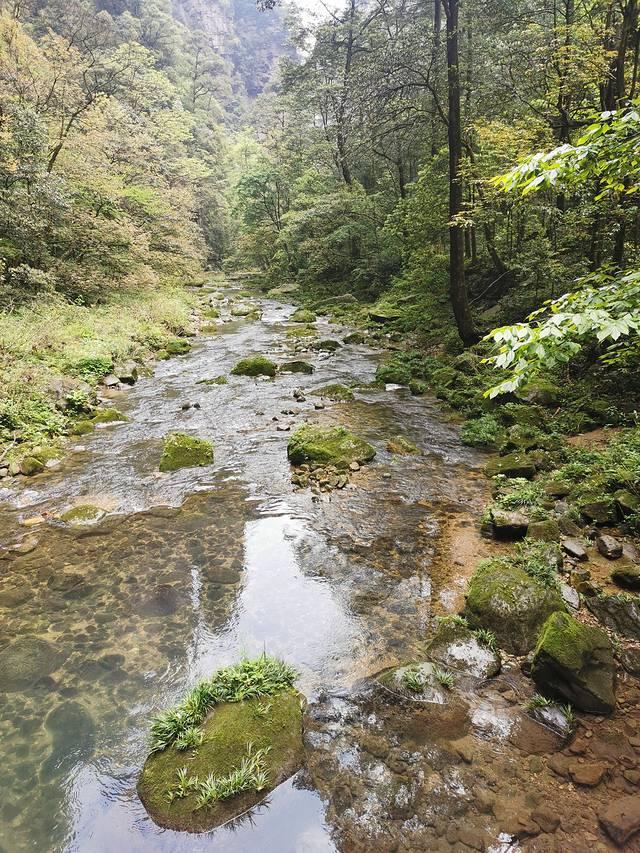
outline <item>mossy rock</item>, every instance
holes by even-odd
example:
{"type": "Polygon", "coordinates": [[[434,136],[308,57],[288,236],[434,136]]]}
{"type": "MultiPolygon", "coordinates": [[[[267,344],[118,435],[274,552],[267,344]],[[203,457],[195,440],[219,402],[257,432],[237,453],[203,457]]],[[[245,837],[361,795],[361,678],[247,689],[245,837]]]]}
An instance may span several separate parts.
{"type": "Polygon", "coordinates": [[[613,496],[595,493],[590,495],[585,495],[577,502],[578,508],[583,517],[588,521],[600,526],[614,525],[617,521],[616,505],[613,496]]]}
{"type": "Polygon", "coordinates": [[[228,384],[228,380],[226,376],[222,375],[211,379],[207,379],[199,380],[196,384],[200,385],[213,386],[222,386],[228,384]]]}
{"type": "Polygon", "coordinates": [[[502,663],[499,653],[482,644],[472,630],[459,620],[445,618],[439,621],[436,633],[426,648],[427,657],[449,669],[455,670],[473,678],[487,679],[499,674],[502,663]]]}
{"type": "Polygon", "coordinates": [[[412,379],[409,383],[409,390],[413,396],[424,396],[429,392],[430,388],[429,384],[426,381],[418,379],[412,379]]]}
{"type": "Polygon", "coordinates": [[[257,377],[260,376],[275,377],[277,372],[277,365],[272,361],[264,356],[256,355],[240,360],[231,371],[232,375],[239,376],[257,377]]]}
{"type": "Polygon", "coordinates": [[[212,464],[214,460],[214,452],[213,445],[207,440],[193,437],[180,433],[172,433],[165,438],[163,451],[160,463],[160,472],[171,472],[179,469],[193,467],[204,467],[212,464]]]}
{"type": "Polygon", "coordinates": [[[303,338],[314,337],[317,333],[315,327],[305,326],[301,326],[295,328],[289,329],[286,334],[288,338],[303,338]]]}
{"type": "Polygon", "coordinates": [[[616,567],[611,574],[611,578],[618,586],[629,590],[640,591],[640,566],[626,561],[625,563],[616,567]]]}
{"type": "Polygon", "coordinates": [[[171,354],[165,349],[161,349],[156,352],[155,356],[157,360],[162,361],[168,360],[171,358],[171,354]]]}
{"type": "Polygon", "coordinates": [[[485,628],[491,630],[497,637],[500,647],[513,654],[525,655],[534,647],[540,629],[552,612],[566,610],[560,593],[556,590],[545,586],[531,577],[521,568],[496,560],[489,560],[480,564],[470,581],[465,613],[471,628],[485,628]]]}
{"type": "Polygon", "coordinates": [[[342,470],[346,469],[354,462],[361,464],[371,461],[376,455],[375,449],[364,440],[342,427],[324,427],[307,424],[299,428],[290,439],[288,447],[288,458],[293,465],[312,464],[333,465],[342,470]]]}
{"type": "Polygon", "coordinates": [[[551,615],[543,626],[533,659],[532,678],[544,693],[568,702],[573,706],[585,712],[600,714],[613,712],[616,703],[614,689],[614,666],[612,645],[604,631],[580,622],[568,614],[559,612],[551,615]]]}
{"type": "Polygon", "coordinates": [[[188,354],[191,350],[191,344],[186,340],[179,338],[176,338],[166,341],[163,348],[170,356],[188,354]]]}
{"type": "Polygon", "coordinates": [[[345,344],[362,345],[366,343],[367,338],[365,334],[358,332],[353,332],[346,336],[343,340],[345,344]]]}
{"type": "Polygon", "coordinates": [[[125,422],[129,419],[125,415],[118,410],[113,408],[98,409],[93,415],[91,419],[94,424],[104,424],[125,422]]]}
{"type": "Polygon", "coordinates": [[[82,436],[91,433],[94,429],[94,423],[90,420],[86,419],[82,419],[71,424],[68,429],[68,434],[74,436],[82,436]]]}
{"type": "Polygon", "coordinates": [[[518,398],[529,403],[547,407],[555,407],[560,405],[563,397],[562,390],[557,386],[550,382],[542,380],[530,381],[518,391],[518,398]]]}
{"type": "Polygon", "coordinates": [[[200,335],[214,335],[218,333],[218,326],[210,324],[200,326],[200,335]]]}
{"type": "Polygon", "coordinates": [[[220,318],[220,312],[218,308],[210,307],[202,312],[202,316],[207,319],[216,319],[220,318]]]}
{"type": "Polygon", "coordinates": [[[258,312],[256,306],[244,303],[238,303],[231,306],[230,312],[233,317],[237,317],[241,318],[248,317],[258,312]]]}
{"type": "Polygon", "coordinates": [[[311,349],[318,351],[331,353],[335,353],[341,346],[340,342],[330,339],[324,339],[316,342],[311,345],[311,349]]]}
{"type": "Polygon", "coordinates": [[[291,315],[290,320],[292,322],[308,324],[314,323],[316,320],[316,316],[314,312],[310,310],[304,309],[299,309],[291,315]]]}
{"type": "Polygon", "coordinates": [[[412,379],[411,369],[406,365],[393,360],[379,365],[376,371],[376,380],[384,384],[409,385],[412,379]]]}
{"type": "Polygon", "coordinates": [[[491,477],[502,475],[512,478],[521,478],[530,479],[534,477],[536,472],[535,466],[531,459],[525,453],[513,453],[503,457],[498,457],[490,461],[485,467],[485,473],[487,477],[491,477]]]}
{"type": "Polygon", "coordinates": [[[27,456],[22,459],[19,464],[19,473],[25,476],[29,477],[44,472],[45,466],[41,459],[34,456],[27,456]]]}
{"type": "Polygon", "coordinates": [[[60,520],[67,524],[75,526],[82,526],[95,524],[105,517],[106,512],[98,507],[89,504],[76,506],[64,512],[59,516],[60,520]]]}
{"type": "Polygon", "coordinates": [[[338,383],[328,385],[313,391],[313,395],[316,396],[324,397],[335,402],[352,402],[355,398],[353,392],[350,388],[338,383]]]}
{"type": "Polygon", "coordinates": [[[301,360],[296,360],[289,362],[287,362],[281,365],[280,370],[282,373],[301,374],[309,375],[313,374],[315,369],[313,365],[308,362],[301,360]]]}
{"type": "Polygon", "coordinates": [[[368,315],[373,322],[384,325],[400,319],[401,313],[397,310],[390,307],[379,306],[369,310],[368,315]]]}
{"type": "Polygon", "coordinates": [[[402,435],[398,435],[390,439],[387,443],[387,450],[394,455],[413,455],[420,454],[420,449],[412,442],[402,435]]]}
{"type": "Polygon", "coordinates": [[[151,818],[161,827],[178,831],[207,832],[246,812],[265,798],[268,793],[300,769],[304,760],[302,733],[302,698],[296,691],[288,690],[277,695],[253,700],[216,706],[201,727],[204,737],[203,743],[195,751],[180,751],[173,745],[163,751],[150,755],[145,764],[138,783],[138,793],[151,818]],[[254,750],[269,749],[264,762],[268,780],[262,792],[248,791],[217,802],[213,806],[197,809],[197,792],[191,791],[186,797],[169,802],[169,793],[176,785],[179,771],[187,766],[189,776],[204,780],[211,774],[216,778],[225,777],[240,766],[249,744],[253,744],[254,750]]]}

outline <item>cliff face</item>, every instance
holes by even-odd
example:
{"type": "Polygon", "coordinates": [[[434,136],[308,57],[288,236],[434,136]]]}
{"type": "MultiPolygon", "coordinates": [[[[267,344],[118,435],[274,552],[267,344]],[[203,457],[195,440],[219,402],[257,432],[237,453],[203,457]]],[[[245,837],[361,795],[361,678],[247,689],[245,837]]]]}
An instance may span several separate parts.
{"type": "Polygon", "coordinates": [[[211,47],[221,56],[229,62],[250,98],[260,93],[268,81],[278,57],[286,52],[286,38],[281,13],[277,10],[262,13],[257,10],[255,0],[172,0],[174,17],[191,30],[199,30],[204,34],[211,47]]]}

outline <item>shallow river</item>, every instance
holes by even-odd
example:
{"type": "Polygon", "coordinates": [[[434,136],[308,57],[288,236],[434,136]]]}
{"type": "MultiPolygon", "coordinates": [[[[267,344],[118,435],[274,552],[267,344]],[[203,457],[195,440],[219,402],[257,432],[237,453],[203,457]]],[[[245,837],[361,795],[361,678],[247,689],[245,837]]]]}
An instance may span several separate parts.
{"type": "MultiPolygon", "coordinates": [[[[351,847],[340,835],[339,814],[351,807],[354,821],[369,820],[381,830],[389,810],[368,805],[329,803],[319,760],[331,739],[336,764],[348,773],[357,759],[340,740],[348,729],[340,720],[359,681],[385,667],[417,656],[436,601],[446,601],[450,589],[434,574],[444,518],[478,502],[485,487],[475,473],[482,462],[463,446],[435,402],[411,397],[405,389],[358,390],[355,402],[314,407],[313,389],[331,382],[371,383],[380,354],[364,346],[344,345],[335,354],[293,353],[296,343],[286,334],[292,307],[266,301],[261,321],[237,320],[221,324],[217,334],[196,339],[191,354],[158,364],[154,375],[113,398],[130,420],[73,441],[68,459],[58,469],[0,490],[0,545],[23,544],[0,562],[0,654],[11,654],[14,682],[0,686],[0,764],[3,769],[0,846],[4,851],[259,851],[316,853],[351,847]],[[249,820],[201,837],[164,832],[151,823],[135,794],[136,778],[145,757],[150,716],[178,699],[187,687],[219,666],[265,649],[297,666],[318,728],[334,726],[333,737],[318,729],[308,740],[310,768],[279,788],[249,820]],[[349,425],[377,447],[378,459],[343,490],[321,495],[292,488],[286,450],[290,427],[308,420],[349,425]],[[217,452],[214,467],[158,474],[162,437],[174,429],[212,439],[217,452]],[[197,381],[227,373],[241,356],[259,352],[276,359],[305,358],[317,367],[314,376],[279,375],[274,381],[231,377],[228,386],[203,386],[197,381]],[[96,527],[75,529],[52,520],[54,514],[77,504],[97,504],[109,513],[96,527]],[[402,432],[422,449],[423,456],[393,457],[386,449],[387,439],[402,432]],[[301,404],[292,397],[299,386],[310,392],[301,404]],[[186,402],[202,406],[182,411],[186,402]]],[[[319,337],[342,340],[347,330],[319,321],[319,337]]],[[[367,796],[377,797],[375,773],[367,796]]]]}

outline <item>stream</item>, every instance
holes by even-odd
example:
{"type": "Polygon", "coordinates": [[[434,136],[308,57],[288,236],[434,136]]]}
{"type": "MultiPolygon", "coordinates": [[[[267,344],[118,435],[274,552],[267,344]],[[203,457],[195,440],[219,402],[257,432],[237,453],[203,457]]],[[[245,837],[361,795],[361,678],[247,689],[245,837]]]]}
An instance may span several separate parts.
{"type": "MultiPolygon", "coordinates": [[[[376,766],[375,737],[396,726],[361,689],[366,676],[418,656],[435,608],[448,606],[454,569],[443,571],[439,561],[444,522],[451,514],[470,514],[485,498],[480,457],[460,444],[457,431],[432,399],[412,397],[405,388],[368,389],[382,354],[365,346],[344,345],[334,354],[311,352],[287,333],[294,307],[263,299],[261,320],[228,318],[228,290],[217,334],[198,336],[189,355],[158,363],[153,376],[111,396],[129,422],[107,426],[72,442],[65,462],[43,475],[1,486],[0,660],[10,661],[12,679],[0,687],[0,753],[3,770],[0,847],[4,851],[232,851],[281,853],[386,848],[386,842],[358,848],[358,833],[391,841],[409,830],[439,836],[459,809],[464,786],[454,761],[427,749],[433,779],[419,771],[442,820],[401,828],[416,817],[411,803],[411,748],[376,766]],[[309,700],[308,768],[280,787],[246,820],[201,837],[160,830],[148,817],[135,792],[137,776],[145,758],[150,718],[219,666],[266,650],[291,662],[300,672],[299,687],[309,700]],[[377,447],[375,463],[355,474],[347,488],[325,494],[293,489],[286,450],[290,430],[306,421],[345,424],[377,447]],[[157,471],[163,436],[176,429],[214,441],[215,465],[163,475],[157,471]],[[230,377],[228,385],[204,386],[198,381],[228,374],[238,359],[259,352],[279,362],[301,357],[315,364],[314,376],[280,375],[274,380],[230,377]],[[362,386],[352,403],[329,403],[316,411],[313,389],[335,382],[362,386]],[[107,514],[97,525],[74,527],[55,521],[55,514],[84,503],[101,507],[107,514]],[[389,437],[403,433],[423,451],[421,456],[392,456],[385,447],[389,437]],[[305,388],[306,401],[294,400],[295,389],[305,388]]],[[[319,319],[318,336],[342,341],[348,330],[319,319]]],[[[453,738],[464,736],[465,729],[452,711],[447,718],[453,738]]],[[[400,737],[422,749],[425,741],[407,729],[400,737]]]]}

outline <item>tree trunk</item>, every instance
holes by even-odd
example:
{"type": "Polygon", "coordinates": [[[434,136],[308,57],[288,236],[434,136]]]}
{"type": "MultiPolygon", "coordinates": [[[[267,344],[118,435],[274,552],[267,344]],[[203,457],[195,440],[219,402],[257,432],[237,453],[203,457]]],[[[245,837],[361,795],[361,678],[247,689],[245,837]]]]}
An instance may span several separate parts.
{"type": "Polygon", "coordinates": [[[449,286],[450,298],[460,337],[466,346],[474,345],[479,339],[474,324],[469,303],[465,275],[465,260],[464,227],[459,221],[463,211],[463,190],[460,169],[462,153],[461,107],[459,61],[459,0],[442,0],[446,16],[447,34],[448,104],[449,187],[450,195],[449,213],[450,255],[449,286]]]}

